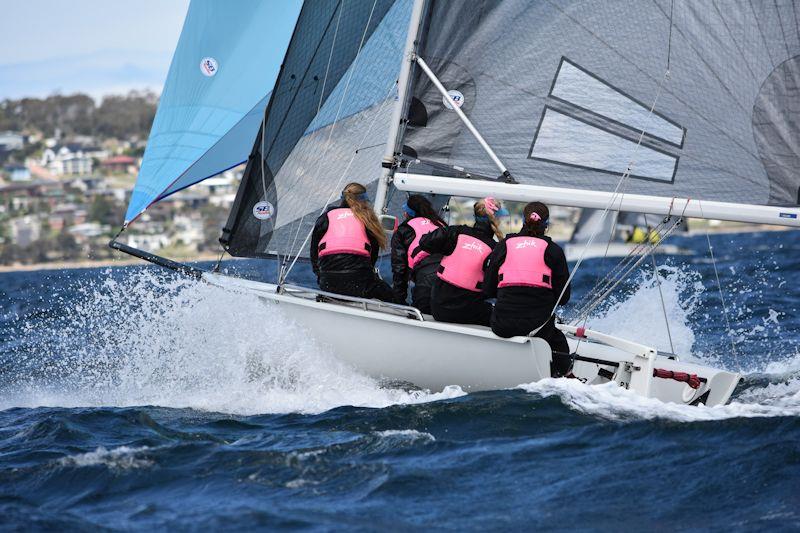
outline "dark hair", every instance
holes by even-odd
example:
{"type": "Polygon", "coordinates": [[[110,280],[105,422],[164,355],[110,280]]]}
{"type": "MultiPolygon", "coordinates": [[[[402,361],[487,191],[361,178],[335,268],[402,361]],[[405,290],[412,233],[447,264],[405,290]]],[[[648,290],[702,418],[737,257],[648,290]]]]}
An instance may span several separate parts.
{"type": "Polygon", "coordinates": [[[521,232],[533,237],[543,237],[548,224],[549,214],[549,209],[543,202],[529,202],[524,208],[523,213],[524,218],[523,225],[521,232]]]}
{"type": "Polygon", "coordinates": [[[417,216],[428,218],[436,224],[443,227],[447,225],[443,219],[438,214],[428,199],[421,195],[410,195],[408,198],[406,203],[410,209],[414,211],[417,216]]]}

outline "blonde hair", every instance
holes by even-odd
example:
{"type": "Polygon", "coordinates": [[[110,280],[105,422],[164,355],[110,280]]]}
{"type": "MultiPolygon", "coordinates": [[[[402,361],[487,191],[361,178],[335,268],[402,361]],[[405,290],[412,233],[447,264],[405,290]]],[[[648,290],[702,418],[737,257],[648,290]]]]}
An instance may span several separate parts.
{"type": "Polygon", "coordinates": [[[496,219],[493,213],[487,210],[485,205],[485,201],[482,199],[475,202],[474,207],[474,212],[475,216],[487,217],[488,218],[493,231],[498,240],[502,240],[504,238],[504,234],[500,230],[496,219]]]}
{"type": "Polygon", "coordinates": [[[367,231],[377,242],[380,249],[386,249],[388,245],[388,240],[384,231],[374,211],[368,201],[360,199],[359,196],[366,193],[366,189],[363,185],[353,182],[345,186],[342,193],[343,198],[357,219],[363,223],[367,231]]]}

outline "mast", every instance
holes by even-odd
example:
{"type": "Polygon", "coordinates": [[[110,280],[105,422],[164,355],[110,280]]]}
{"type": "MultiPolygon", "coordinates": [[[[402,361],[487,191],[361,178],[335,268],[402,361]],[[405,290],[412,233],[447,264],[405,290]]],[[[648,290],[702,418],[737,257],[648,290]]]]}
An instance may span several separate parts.
{"type": "Polygon", "coordinates": [[[395,156],[402,116],[406,101],[412,64],[414,60],[415,51],[419,29],[424,9],[425,0],[414,0],[404,49],[403,58],[399,73],[397,85],[398,97],[393,109],[385,151],[382,164],[382,175],[378,182],[374,204],[376,212],[379,216],[385,212],[388,187],[394,171],[395,156]]]}

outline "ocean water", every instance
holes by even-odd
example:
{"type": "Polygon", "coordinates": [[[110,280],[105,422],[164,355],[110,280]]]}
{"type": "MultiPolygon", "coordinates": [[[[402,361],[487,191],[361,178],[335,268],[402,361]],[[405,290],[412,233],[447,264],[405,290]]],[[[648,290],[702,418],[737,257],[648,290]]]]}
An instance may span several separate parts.
{"type": "MultiPolygon", "coordinates": [[[[0,274],[0,529],[98,530],[115,529],[237,530],[288,528],[374,530],[441,529],[790,530],[800,528],[800,253],[800,231],[711,236],[724,296],[724,312],[704,236],[670,239],[695,255],[658,258],[674,350],[699,360],[743,372],[744,379],[729,405],[713,408],[680,406],[639,398],[614,386],[590,387],[571,380],[547,380],[500,391],[466,394],[456,386],[437,392],[388,388],[344,365],[272,306],[171,275],[152,266],[0,274]]],[[[588,321],[588,326],[669,348],[669,338],[651,268],[638,273],[588,321]]],[[[596,258],[583,264],[573,285],[577,300],[614,262],[596,258]]],[[[271,277],[275,265],[249,261],[227,263],[225,267],[247,277],[271,277]]],[[[298,267],[294,282],[311,282],[308,268],[298,267]]]]}

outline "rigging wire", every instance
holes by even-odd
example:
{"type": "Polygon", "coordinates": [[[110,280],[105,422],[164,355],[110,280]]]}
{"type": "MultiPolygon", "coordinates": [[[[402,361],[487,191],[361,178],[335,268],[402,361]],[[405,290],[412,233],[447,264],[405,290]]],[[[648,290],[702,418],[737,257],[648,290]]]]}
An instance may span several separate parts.
{"type": "MultiPolygon", "coordinates": [[[[705,235],[718,290],[723,310],[723,314],[726,325],[726,333],[729,338],[733,355],[740,374],[742,371],[742,367],[739,359],[731,329],[727,306],[725,300],[718,272],[718,269],[709,234],[708,227],[705,227],[705,235]]],[[[698,205],[702,216],[705,220],[702,207],[702,202],[698,199],[698,205]]]]}
{"type": "MultiPolygon", "coordinates": [[[[350,67],[350,71],[344,86],[342,93],[325,145],[322,155],[318,159],[317,171],[315,175],[319,175],[322,168],[322,164],[325,159],[330,148],[332,138],[342,110],[345,99],[348,93],[351,81],[360,57],[369,27],[377,4],[377,0],[373,0],[373,4],[364,28],[355,57],[350,67]]],[[[305,206],[290,246],[286,258],[292,253],[300,233],[312,195],[307,195],[305,206]]],[[[294,266],[308,239],[308,236],[303,242],[297,252],[297,254],[289,267],[281,272],[278,283],[281,284],[294,266]]],[[[355,153],[347,167],[348,171],[351,163],[355,156],[355,153]]],[[[343,177],[343,175],[337,183],[337,188],[343,177]]],[[[321,107],[322,95],[318,112],[321,107]]],[[[333,193],[326,204],[332,199],[333,193]]],[[[342,9],[339,16],[344,9],[342,2],[342,9]]],[[[338,21],[336,31],[338,33],[338,21]]],[[[333,45],[332,47],[331,56],[333,52],[333,45]]],[[[362,141],[359,146],[364,143],[362,141]]],[[[313,233],[313,226],[311,230],[313,233]]]]}
{"type": "MultiPolygon", "coordinates": [[[[605,279],[604,284],[595,287],[583,298],[572,322],[577,322],[591,314],[603,301],[617,287],[639,267],[650,254],[654,252],[658,245],[650,243],[648,246],[635,248],[623,261],[627,266],[621,272],[608,275],[605,279]]],[[[663,234],[659,233],[660,238],[658,242],[661,242],[669,236],[674,230],[678,223],[673,223],[663,234]]],[[[667,224],[666,220],[663,224],[667,224]]]]}
{"type": "MultiPolygon", "coordinates": [[[[323,206],[318,216],[321,216],[325,211],[327,207],[333,200],[337,191],[338,191],[344,178],[348,173],[351,166],[358,152],[355,150],[348,163],[339,178],[335,186],[323,206]]],[[[361,141],[358,145],[360,146],[371,132],[377,118],[382,115],[383,108],[389,100],[390,95],[397,85],[395,80],[392,85],[377,112],[373,117],[371,122],[361,141]]],[[[284,278],[288,275],[298,260],[303,250],[312,236],[314,227],[312,226],[299,248],[294,258],[285,273],[284,278]]]]}
{"type": "MultiPolygon", "coordinates": [[[[322,107],[325,94],[325,89],[329,75],[331,63],[337,40],[341,17],[344,10],[345,0],[342,1],[339,8],[339,12],[330,49],[329,56],[324,76],[316,113],[318,115],[322,107]]],[[[288,272],[284,272],[288,258],[295,246],[310,202],[311,195],[307,195],[305,205],[302,211],[303,214],[299,222],[291,243],[287,250],[279,277],[279,284],[282,282],[288,272]]],[[[324,157],[320,157],[316,173],[317,176],[321,168],[321,163],[324,157]]],[[[335,124],[338,119],[338,112],[335,118],[332,129],[335,128],[335,124]]],[[[330,142],[330,135],[326,143],[330,142]]],[[[367,26],[370,24],[368,19],[367,26]]],[[[371,19],[372,13],[369,14],[371,19]]],[[[325,153],[328,152],[326,147],[325,153]]],[[[373,4],[373,11],[375,6],[373,4]]]]}
{"type": "MultiPolygon", "coordinates": [[[[660,297],[660,301],[666,329],[670,347],[671,353],[675,353],[669,320],[667,313],[658,267],[655,253],[650,254],[652,260],[653,272],[660,297]]],[[[644,214],[645,226],[650,227],[647,219],[647,214],[644,214]]],[[[675,224],[676,227],[680,222],[680,221],[675,224]]],[[[659,236],[659,242],[661,242],[661,237],[659,236]]]]}
{"type": "MultiPolygon", "coordinates": [[[[645,134],[645,129],[643,128],[640,133],[629,162],[626,169],[622,174],[608,202],[603,210],[600,220],[598,221],[598,225],[590,236],[575,265],[559,295],[555,300],[555,303],[547,319],[531,332],[534,334],[547,324],[555,315],[560,302],[584,260],[587,251],[590,246],[599,233],[603,222],[615,203],[619,202],[620,206],[624,195],[624,189],[621,187],[626,183],[630,176],[633,168],[636,162],[636,156],[641,145],[645,134]]],[[[660,81],[653,102],[648,111],[648,121],[652,116],[655,108],[662,92],[665,82],[669,78],[669,73],[665,72],[660,81]]]]}
{"type": "MultiPolygon", "coordinates": [[[[602,225],[609,211],[619,197],[620,206],[626,192],[622,185],[626,185],[636,161],[636,157],[645,135],[645,127],[640,133],[627,167],[617,184],[609,201],[604,209],[597,227],[591,235],[578,260],[556,300],[548,319],[531,332],[536,333],[554,317],[561,300],[581,265],[588,249],[601,229],[602,225]]],[[[670,9],[667,62],[665,71],[658,85],[653,102],[648,111],[647,120],[651,120],[654,110],[661,95],[665,83],[670,77],[670,63],[673,17],[673,8],[674,0],[672,0],[670,9]]],[[[634,268],[640,263],[641,259],[634,264],[634,268]]],[[[616,283],[610,290],[620,283],[616,283]]]]}

